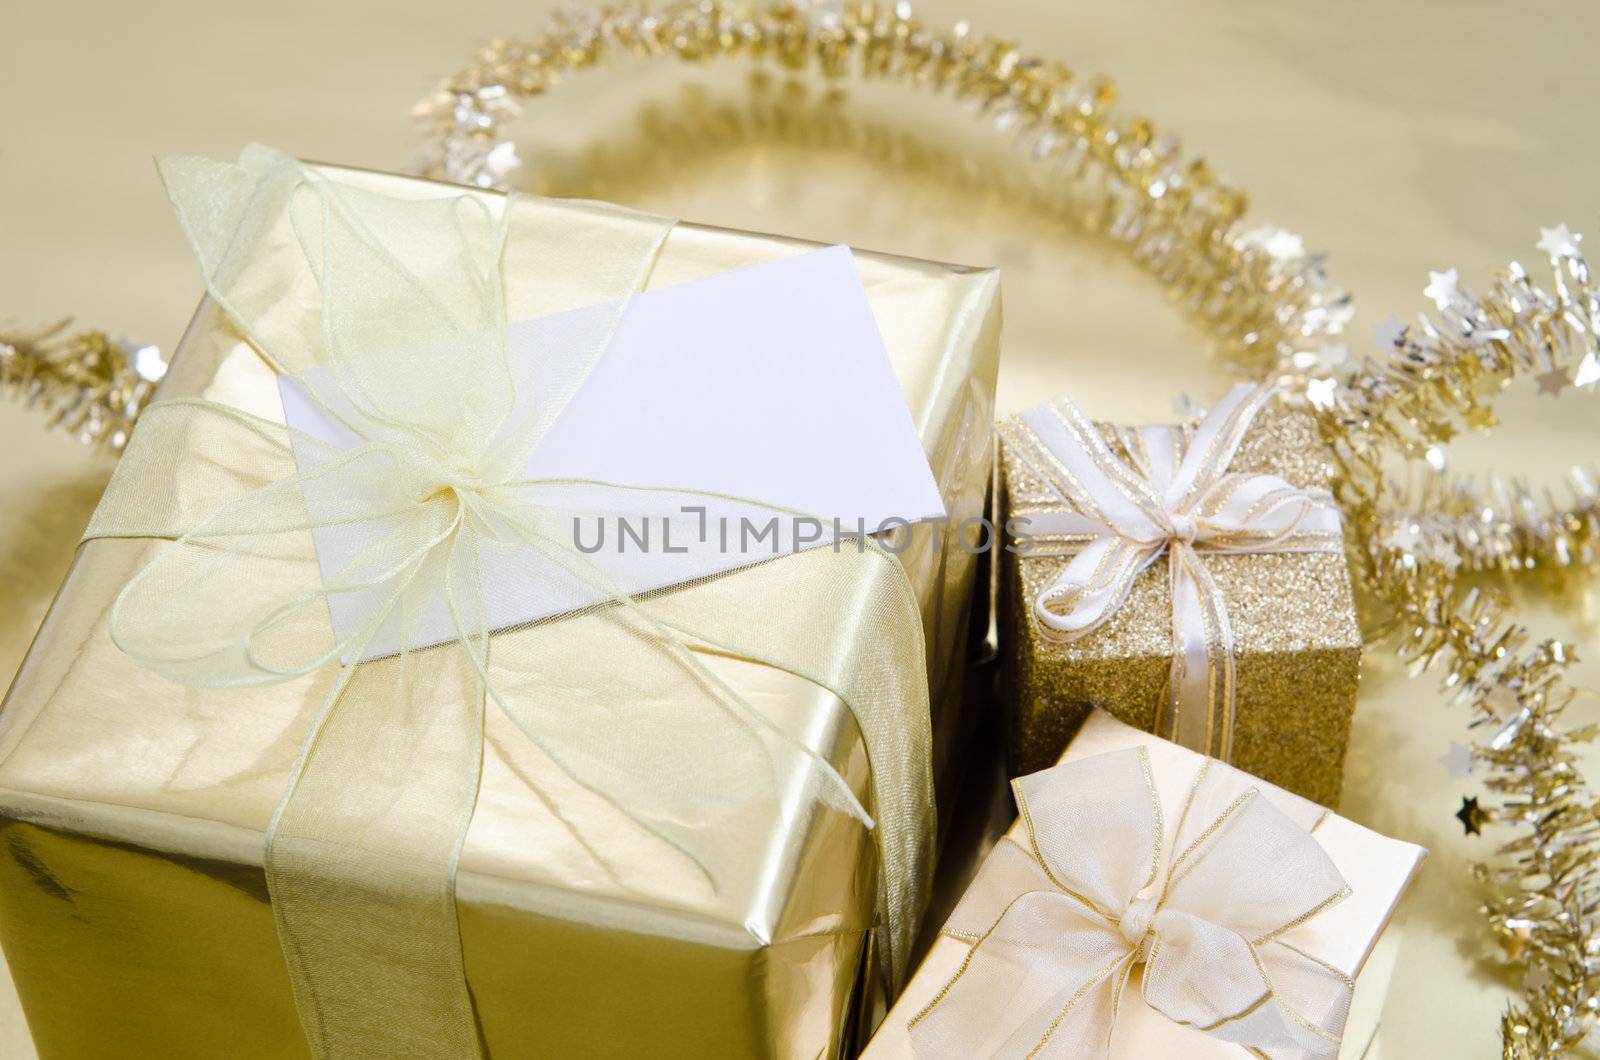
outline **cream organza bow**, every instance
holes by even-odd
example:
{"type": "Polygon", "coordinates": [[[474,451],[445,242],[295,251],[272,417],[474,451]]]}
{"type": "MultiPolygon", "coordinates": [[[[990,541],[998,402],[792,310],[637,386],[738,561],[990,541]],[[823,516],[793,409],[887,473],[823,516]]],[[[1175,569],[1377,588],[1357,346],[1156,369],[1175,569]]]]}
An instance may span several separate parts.
{"type": "Polygon", "coordinates": [[[1172,676],[1168,701],[1154,732],[1199,752],[1226,760],[1231,758],[1234,691],[1233,639],[1225,601],[1201,556],[1208,553],[1341,552],[1340,514],[1328,493],[1296,488],[1280,477],[1227,470],[1256,415],[1275,395],[1271,389],[1242,385],[1234,387],[1191,434],[1177,427],[1151,426],[1122,432],[1121,439],[1133,462],[1131,467],[1114,454],[1099,429],[1067,398],[1029,410],[1001,427],[1010,447],[1052,495],[1048,504],[1017,504],[1035,544],[1024,555],[1073,557],[1065,568],[1033,601],[1032,613],[1049,635],[1072,641],[1098,629],[1122,607],[1136,577],[1165,553],[1169,554],[1173,625],[1172,676]]]}
{"type": "Polygon", "coordinates": [[[1282,941],[1281,936],[1349,895],[1344,880],[1320,844],[1257,791],[1206,760],[1189,793],[1169,841],[1147,751],[1141,747],[1089,757],[1018,779],[1014,788],[1028,845],[1006,838],[993,851],[944,930],[974,945],[960,969],[909,1025],[913,1048],[921,1058],[1055,1057],[1080,1059],[1106,1056],[1127,983],[1141,964],[1143,1001],[1173,1021],[1277,1060],[1325,1060],[1336,1057],[1354,985],[1348,977],[1282,941]]]}
{"type": "Polygon", "coordinates": [[[626,511],[677,512],[681,498],[619,484],[528,479],[529,455],[601,356],[629,298],[644,286],[673,222],[613,207],[433,191],[402,199],[346,183],[259,146],[232,165],[191,158],[163,161],[162,173],[215,301],[244,338],[207,399],[158,401],[146,411],[86,536],[159,539],[113,605],[110,634],[133,658],[185,685],[228,690],[295,681],[266,704],[310,700],[312,720],[268,832],[264,864],[276,925],[307,1040],[317,1057],[472,1057],[481,1051],[455,913],[455,873],[482,776],[487,708],[501,712],[520,734],[531,786],[551,806],[543,781],[604,810],[609,834],[574,837],[603,864],[612,831],[701,877],[709,894],[722,867],[741,865],[733,821],[801,794],[873,824],[881,856],[880,911],[890,981],[899,980],[928,885],[933,827],[928,706],[920,611],[904,569],[882,548],[811,551],[729,579],[633,599],[572,541],[573,518],[626,511]],[[836,693],[851,709],[868,748],[872,818],[835,768],[722,681],[702,652],[778,667],[836,693]],[[810,616],[762,597],[762,576],[784,566],[827,599],[865,596],[875,604],[846,665],[810,616]],[[616,300],[537,354],[533,392],[519,391],[505,341],[507,323],[616,300]],[[261,363],[292,383],[350,443],[336,447],[248,411],[273,384],[261,363]],[[562,616],[503,629],[506,598],[514,611],[562,616]]]}

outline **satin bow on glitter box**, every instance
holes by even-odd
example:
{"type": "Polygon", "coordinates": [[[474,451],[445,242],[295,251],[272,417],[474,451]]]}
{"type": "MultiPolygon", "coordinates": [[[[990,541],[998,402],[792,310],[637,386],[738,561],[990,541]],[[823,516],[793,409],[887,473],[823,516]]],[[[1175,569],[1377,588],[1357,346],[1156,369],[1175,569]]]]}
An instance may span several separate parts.
{"type": "Polygon", "coordinates": [[[1021,1057],[1089,1058],[1174,1056],[1214,1060],[1250,1055],[1278,1060],[1322,1060],[1361,1055],[1374,1030],[1397,935],[1383,932],[1423,853],[1419,848],[1380,836],[1214,759],[1206,758],[1096,713],[1060,764],[1012,782],[1020,819],[989,854],[919,970],[865,1054],[868,1060],[1021,1057]]]}
{"type": "Polygon", "coordinates": [[[1123,606],[1137,577],[1164,555],[1168,556],[1172,613],[1172,660],[1169,690],[1156,720],[1155,733],[1225,761],[1233,758],[1235,679],[1234,637],[1225,600],[1206,563],[1206,555],[1343,551],[1339,512],[1327,491],[1299,488],[1277,475],[1229,470],[1256,417],[1276,396],[1271,388],[1237,385],[1193,428],[1166,425],[1114,429],[1114,436],[1130,459],[1125,462],[1075,404],[1065,398],[1030,410],[1001,426],[1008,450],[1044,487],[1042,503],[1013,504],[1033,542],[1021,552],[1026,557],[1070,557],[1070,562],[1028,600],[1030,614],[1048,639],[1071,642],[1102,628],[1123,606]]]}

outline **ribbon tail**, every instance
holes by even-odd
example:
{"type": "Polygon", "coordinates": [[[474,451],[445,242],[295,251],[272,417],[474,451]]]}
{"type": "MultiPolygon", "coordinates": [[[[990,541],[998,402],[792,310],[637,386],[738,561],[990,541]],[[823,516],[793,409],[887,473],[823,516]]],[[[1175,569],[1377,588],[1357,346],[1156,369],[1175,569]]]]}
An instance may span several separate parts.
{"type": "MultiPolygon", "coordinates": [[[[475,806],[482,767],[484,685],[469,653],[452,643],[344,667],[306,745],[268,832],[265,867],[271,902],[301,1024],[313,1055],[320,1058],[469,1057],[481,1055],[476,1020],[466,982],[455,902],[455,871],[475,806]]],[[[398,607],[404,615],[420,602],[409,598],[398,607]]]]}
{"type": "Polygon", "coordinates": [[[1228,761],[1232,754],[1235,702],[1235,665],[1232,634],[1224,597],[1193,547],[1175,542],[1170,551],[1171,594],[1173,605],[1173,658],[1168,699],[1155,733],[1205,755],[1228,761]]]}
{"type": "MultiPolygon", "coordinates": [[[[657,658],[612,668],[648,676],[655,696],[678,684],[702,705],[689,717],[658,718],[638,711],[631,722],[633,737],[607,745],[613,764],[631,747],[658,756],[672,747],[690,748],[683,760],[607,773],[603,787],[610,792],[630,792],[645,777],[659,806],[666,777],[683,777],[685,803],[703,807],[722,802],[728,812],[770,791],[794,792],[852,815],[872,827],[882,866],[878,900],[887,981],[897,991],[909,969],[909,950],[930,890],[934,827],[930,713],[920,607],[900,560],[872,541],[860,552],[816,549],[741,569],[737,578],[711,578],[680,588],[635,597],[622,590],[601,567],[529,521],[516,532],[562,577],[603,595],[605,603],[581,614],[589,643],[574,646],[569,658],[580,661],[598,654],[595,643],[610,643],[612,660],[644,651],[657,658]],[[871,817],[848,782],[815,748],[750,703],[701,658],[702,653],[785,671],[837,695],[851,713],[868,756],[871,817]],[[839,652],[837,638],[818,634],[837,624],[837,609],[853,598],[871,602],[849,640],[856,650],[839,652]],[[786,608],[752,615],[750,600],[788,599],[786,608]],[[764,776],[751,776],[751,743],[763,753],[764,776]],[[654,723],[671,727],[656,739],[645,735],[654,723]],[[805,584],[803,595],[784,587],[805,584]],[[716,755],[696,754],[715,745],[716,755]]],[[[536,722],[513,698],[496,696],[510,717],[542,743],[564,723],[551,717],[536,722]]],[[[525,648],[518,651],[519,668],[547,685],[570,664],[551,654],[535,667],[525,648]]],[[[685,807],[671,831],[686,823],[707,824],[685,807]]],[[[564,637],[565,619],[543,635],[564,637]]],[[[704,830],[682,839],[705,845],[704,830]]]]}
{"type": "MultiPolygon", "coordinates": [[[[693,593],[667,594],[650,604],[669,625],[716,649],[792,673],[834,694],[845,704],[859,731],[868,759],[873,838],[879,854],[878,917],[883,926],[882,954],[891,995],[901,989],[910,969],[911,947],[931,893],[936,824],[933,793],[931,713],[921,615],[914,589],[899,559],[872,542],[862,555],[820,549],[795,554],[775,564],[744,570],[737,581],[706,583],[703,599],[693,593]],[[765,617],[763,633],[754,637],[742,619],[749,616],[738,604],[770,570],[772,578],[802,577],[808,585],[836,585],[838,592],[810,595],[810,600],[837,602],[844,594],[872,601],[852,637],[853,650],[842,654],[812,632],[834,620],[828,613],[795,607],[765,617]],[[713,596],[728,597],[718,605],[713,596]]],[[[833,766],[819,762],[830,774],[833,766]]]]}
{"type": "Polygon", "coordinates": [[[970,1057],[1019,1058],[1099,1058],[1107,1055],[1115,1015],[1116,983],[1136,955],[1113,927],[1076,900],[1054,890],[1033,890],[1016,895],[986,932],[980,936],[955,974],[908,1026],[915,1056],[932,1060],[965,1060],[970,1057]]]}

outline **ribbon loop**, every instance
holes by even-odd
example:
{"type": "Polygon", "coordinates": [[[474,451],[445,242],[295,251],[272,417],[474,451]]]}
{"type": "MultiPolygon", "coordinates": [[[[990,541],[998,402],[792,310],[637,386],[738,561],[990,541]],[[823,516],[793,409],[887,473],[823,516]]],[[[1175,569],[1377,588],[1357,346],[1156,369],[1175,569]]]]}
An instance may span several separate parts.
{"type": "Polygon", "coordinates": [[[1234,701],[1233,644],[1226,603],[1200,558],[1206,553],[1337,552],[1343,549],[1338,510],[1326,492],[1300,489],[1276,476],[1227,470],[1257,415],[1275,395],[1271,388],[1235,386],[1191,432],[1166,425],[1116,431],[1129,462],[1121,460],[1079,408],[1066,398],[1028,411],[1002,428],[1014,453],[1054,496],[1052,505],[1028,513],[1030,534],[1042,543],[1026,554],[1067,556],[1071,561],[1034,597],[1032,613],[1048,635],[1070,642],[1096,631],[1120,609],[1137,577],[1165,552],[1169,557],[1173,607],[1173,659],[1167,707],[1159,715],[1157,734],[1223,760],[1231,755],[1234,701]]]}
{"type": "Polygon", "coordinates": [[[1220,783],[1209,761],[1202,767],[1182,807],[1171,846],[1163,841],[1162,803],[1151,775],[1148,753],[1143,747],[1085,758],[1019,779],[1014,785],[1027,845],[1008,839],[998,845],[944,930],[973,944],[956,974],[908,1024],[914,1051],[921,1057],[1106,1057],[1127,982],[1141,963],[1143,1002],[1173,1021],[1275,1059],[1333,1060],[1354,984],[1331,967],[1283,943],[1278,936],[1342,900],[1350,890],[1320,844],[1241,779],[1220,783]]]}

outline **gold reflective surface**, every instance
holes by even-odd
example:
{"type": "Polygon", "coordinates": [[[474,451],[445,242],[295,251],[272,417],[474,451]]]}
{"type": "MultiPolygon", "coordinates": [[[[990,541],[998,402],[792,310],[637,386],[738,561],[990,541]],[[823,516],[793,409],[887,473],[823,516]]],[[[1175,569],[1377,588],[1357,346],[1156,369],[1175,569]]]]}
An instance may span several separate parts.
{"type": "MultiPolygon", "coordinates": [[[[929,20],[968,19],[1082,70],[1113,75],[1127,105],[1174,133],[1251,192],[1252,213],[1300,231],[1357,298],[1350,349],[1369,353],[1373,323],[1422,310],[1427,271],[1457,266],[1469,287],[1512,257],[1534,267],[1539,226],[1566,222],[1595,233],[1600,147],[1589,113],[1599,77],[1588,55],[1600,12],[1577,4],[1535,9],[1485,0],[1400,6],[1369,0],[1333,7],[1248,0],[1222,8],[1160,0],[1101,5],[1025,0],[978,4],[927,0],[916,7],[929,20]]],[[[30,324],[66,315],[173,347],[200,285],[148,162],[155,151],[184,150],[226,158],[254,138],[304,156],[403,169],[412,155],[404,114],[415,98],[489,37],[533,32],[554,3],[495,0],[475,5],[262,3],[228,10],[196,0],[157,0],[139,5],[34,4],[0,7],[9,91],[0,96],[8,143],[0,167],[0,317],[30,324]]],[[[1006,146],[945,100],[858,91],[838,105],[813,88],[787,104],[779,81],[752,105],[742,66],[686,72],[669,65],[571,79],[531,110],[521,134],[548,146],[531,163],[534,186],[605,197],[703,220],[1005,268],[1006,329],[999,412],[1011,413],[1056,391],[1069,391],[1093,417],[1134,422],[1167,418],[1177,390],[1214,398],[1222,382],[1204,361],[1201,340],[1136,269],[1077,230],[1034,209],[1006,146]],[[697,113],[681,91],[694,82],[708,106],[697,113]]],[[[1452,814],[1474,781],[1453,779],[1437,760],[1462,733],[1463,714],[1374,652],[1366,662],[1340,811],[1365,825],[1430,847],[1383,1030],[1388,1056],[1496,1056],[1498,1012],[1515,983],[1496,972],[1466,868],[1488,841],[1463,838],[1452,814]]],[[[14,671],[69,561],[109,465],[16,407],[0,404],[0,673],[14,671]]],[[[1497,468],[1553,483],[1566,460],[1594,459],[1596,395],[1537,398],[1530,383],[1503,397],[1504,430],[1457,444],[1460,468],[1497,468]]],[[[1591,589],[1527,612],[1536,632],[1575,640],[1583,657],[1575,683],[1600,687],[1600,596],[1591,589]]],[[[5,1055],[26,1055],[14,1006],[5,1055]]],[[[1583,718],[1600,716],[1591,697],[1573,708],[1583,718]]]]}

